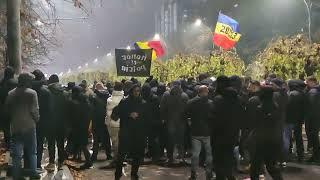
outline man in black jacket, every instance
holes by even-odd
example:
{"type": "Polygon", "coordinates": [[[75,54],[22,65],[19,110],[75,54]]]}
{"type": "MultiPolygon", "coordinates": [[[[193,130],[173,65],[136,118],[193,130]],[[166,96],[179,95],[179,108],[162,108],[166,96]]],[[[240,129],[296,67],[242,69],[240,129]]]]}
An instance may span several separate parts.
{"type": "Polygon", "coordinates": [[[131,180],[138,180],[139,178],[138,173],[139,167],[144,156],[146,131],[147,126],[146,117],[146,110],[147,110],[145,101],[141,97],[141,89],[139,85],[135,84],[129,91],[129,96],[125,99],[122,100],[118,106],[118,114],[115,116],[120,117],[119,147],[117,163],[116,164],[115,180],[120,180],[122,173],[122,166],[125,159],[127,155],[133,159],[132,163],[131,174],[131,180]]]}
{"type": "Polygon", "coordinates": [[[58,164],[60,168],[66,158],[66,154],[64,149],[65,127],[67,119],[66,112],[67,98],[64,89],[60,83],[59,84],[59,79],[57,75],[51,75],[48,82],[49,84],[48,88],[50,91],[52,95],[52,108],[51,121],[47,125],[51,127],[49,131],[48,132],[48,139],[49,159],[49,163],[46,169],[50,171],[54,170],[55,166],[55,146],[57,143],[58,155],[58,164]]]}
{"type": "Polygon", "coordinates": [[[93,99],[93,117],[92,126],[94,143],[93,144],[93,148],[92,161],[96,161],[99,149],[99,145],[101,141],[104,148],[107,158],[107,160],[112,160],[111,152],[111,148],[110,137],[107,127],[105,123],[106,111],[107,101],[110,96],[108,90],[104,87],[102,83],[96,83],[95,90],[94,89],[95,96],[93,99]]]}
{"type": "Polygon", "coordinates": [[[5,109],[4,106],[8,93],[16,87],[18,82],[14,79],[14,72],[13,68],[9,67],[7,67],[4,72],[4,77],[2,81],[0,83],[0,109],[1,123],[0,121],[1,128],[4,132],[4,136],[7,148],[9,149],[10,143],[10,123],[7,117],[7,115],[3,110],[5,109]]]}
{"type": "Polygon", "coordinates": [[[192,145],[191,171],[191,175],[190,180],[197,180],[197,169],[199,165],[199,157],[202,147],[204,147],[206,158],[206,179],[209,180],[212,178],[212,152],[210,135],[211,133],[209,123],[210,125],[210,116],[212,108],[212,100],[208,99],[209,90],[207,86],[203,85],[198,88],[198,96],[190,100],[187,105],[186,112],[187,117],[190,118],[191,125],[192,145]]]}
{"type": "Polygon", "coordinates": [[[148,155],[152,158],[153,162],[157,163],[158,160],[159,162],[160,156],[160,144],[159,142],[162,123],[161,124],[160,113],[160,102],[159,98],[151,92],[151,86],[147,83],[145,83],[142,88],[142,96],[146,103],[147,110],[146,121],[148,124],[148,148],[149,152],[148,155]]]}
{"type": "Polygon", "coordinates": [[[51,93],[47,87],[45,85],[46,83],[44,74],[39,70],[36,70],[31,73],[35,76],[35,78],[32,84],[32,88],[37,92],[38,96],[39,107],[40,115],[40,119],[37,125],[37,168],[41,168],[41,163],[43,152],[44,137],[48,137],[48,136],[47,132],[53,127],[47,125],[49,125],[50,124],[52,112],[52,104],[51,93]]]}
{"type": "MultiPolygon", "coordinates": [[[[288,82],[289,88],[288,99],[287,112],[286,121],[287,125],[286,130],[287,137],[286,137],[290,142],[291,138],[292,130],[294,130],[294,135],[296,142],[298,158],[298,161],[302,161],[304,156],[304,148],[302,136],[302,124],[304,123],[305,103],[305,96],[304,91],[305,85],[303,81],[301,80],[292,80],[288,82]]],[[[292,154],[292,150],[291,150],[287,147],[291,152],[292,154]]]]}
{"type": "Polygon", "coordinates": [[[217,96],[213,100],[213,120],[212,131],[213,145],[212,145],[214,149],[213,153],[213,157],[215,165],[216,173],[217,180],[223,180],[227,178],[230,180],[234,180],[235,178],[233,174],[234,158],[234,147],[238,141],[239,135],[239,117],[242,117],[244,112],[242,108],[241,101],[239,100],[237,92],[234,88],[230,87],[230,79],[225,76],[221,76],[217,78],[217,87],[216,92],[217,96]]]}
{"type": "Polygon", "coordinates": [[[305,120],[306,126],[306,130],[308,138],[308,143],[312,145],[313,149],[313,154],[311,158],[310,157],[309,162],[320,162],[319,138],[318,133],[319,135],[320,121],[320,113],[319,109],[320,105],[320,88],[319,88],[317,79],[314,77],[308,77],[306,81],[308,90],[306,96],[307,100],[306,101],[306,116],[305,120]]]}

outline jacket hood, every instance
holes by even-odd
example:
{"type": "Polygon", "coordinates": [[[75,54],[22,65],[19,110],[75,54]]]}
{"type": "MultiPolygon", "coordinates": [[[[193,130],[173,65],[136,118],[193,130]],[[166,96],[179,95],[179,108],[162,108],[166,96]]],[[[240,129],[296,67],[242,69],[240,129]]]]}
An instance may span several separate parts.
{"type": "Polygon", "coordinates": [[[113,96],[122,96],[123,98],[124,94],[124,91],[117,91],[113,90],[112,95],[113,96]]]}
{"type": "Polygon", "coordinates": [[[237,89],[235,89],[231,87],[227,87],[229,88],[225,88],[222,92],[223,93],[221,93],[223,97],[225,97],[229,99],[236,99],[238,94],[236,90],[237,89]]]}
{"type": "Polygon", "coordinates": [[[48,86],[48,87],[51,92],[55,94],[62,93],[64,92],[64,89],[61,84],[57,83],[53,83],[48,86]]]}
{"type": "Polygon", "coordinates": [[[172,95],[176,96],[181,95],[182,91],[183,92],[181,87],[179,86],[173,86],[171,90],[170,91],[170,95],[172,95]]]}

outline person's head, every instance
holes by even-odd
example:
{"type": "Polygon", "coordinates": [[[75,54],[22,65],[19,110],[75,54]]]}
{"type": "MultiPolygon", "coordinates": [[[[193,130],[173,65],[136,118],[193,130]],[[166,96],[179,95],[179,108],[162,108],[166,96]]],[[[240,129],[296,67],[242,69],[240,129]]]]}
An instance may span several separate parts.
{"type": "Polygon", "coordinates": [[[55,83],[59,83],[59,79],[58,75],[54,74],[50,76],[48,82],[50,84],[55,83]]]}
{"type": "Polygon", "coordinates": [[[38,69],[36,70],[35,70],[31,73],[35,76],[35,80],[37,81],[40,81],[45,79],[45,77],[42,71],[38,69]]]}
{"type": "Polygon", "coordinates": [[[282,89],[283,85],[284,85],[284,81],[282,81],[282,80],[278,78],[275,78],[271,80],[270,84],[273,88],[274,90],[278,90],[282,89]]]}
{"type": "Polygon", "coordinates": [[[88,84],[86,80],[82,80],[81,84],[81,88],[82,86],[85,90],[88,86],[88,84]]]}
{"type": "Polygon", "coordinates": [[[216,91],[217,93],[221,93],[224,89],[230,86],[230,81],[229,77],[222,75],[218,77],[216,81],[216,91]]]}
{"type": "Polygon", "coordinates": [[[241,90],[242,86],[242,81],[240,77],[235,75],[233,76],[231,76],[230,79],[230,85],[239,92],[241,90]]]}
{"type": "Polygon", "coordinates": [[[198,78],[199,82],[200,82],[208,78],[210,76],[206,73],[203,73],[199,75],[198,78]]]}
{"type": "Polygon", "coordinates": [[[6,79],[6,80],[14,78],[14,73],[15,75],[14,70],[12,67],[7,67],[4,71],[4,79],[6,79]]]}
{"type": "Polygon", "coordinates": [[[312,76],[308,76],[310,77],[307,77],[306,82],[307,87],[310,88],[316,87],[318,85],[318,81],[317,81],[316,77],[312,76]]]}
{"type": "Polygon", "coordinates": [[[154,87],[158,87],[159,84],[157,79],[152,79],[149,84],[151,84],[149,85],[153,88],[154,87]]]}
{"type": "Polygon", "coordinates": [[[260,98],[262,102],[272,102],[273,100],[273,93],[274,91],[272,86],[265,86],[261,88],[260,94],[260,98]]]}
{"type": "Polygon", "coordinates": [[[198,89],[198,95],[201,97],[208,97],[209,93],[209,88],[207,86],[203,85],[201,85],[198,89]]]}
{"type": "Polygon", "coordinates": [[[141,91],[142,97],[145,99],[151,96],[151,86],[147,83],[146,83],[142,86],[141,91]]]}
{"type": "Polygon", "coordinates": [[[114,85],[114,91],[122,91],[123,89],[123,83],[118,81],[116,81],[114,85]]]}
{"type": "Polygon", "coordinates": [[[28,73],[23,73],[19,75],[18,80],[18,87],[25,88],[30,88],[32,86],[32,82],[34,78],[34,76],[32,74],[28,73]]]}
{"type": "Polygon", "coordinates": [[[68,91],[73,89],[74,86],[75,88],[75,82],[69,82],[67,85],[67,89],[68,91]]]}
{"type": "Polygon", "coordinates": [[[100,82],[97,82],[95,86],[95,88],[96,90],[101,91],[105,89],[104,85],[100,82]]]}
{"type": "Polygon", "coordinates": [[[129,96],[135,98],[139,98],[141,95],[141,87],[137,84],[136,84],[132,86],[129,92],[129,96]]]}
{"type": "Polygon", "coordinates": [[[253,80],[249,82],[248,88],[247,88],[250,93],[254,93],[259,91],[261,89],[261,85],[259,81],[253,80]]]}
{"type": "Polygon", "coordinates": [[[78,86],[74,86],[72,89],[72,99],[75,99],[79,97],[82,92],[82,87],[78,86]]]}
{"type": "Polygon", "coordinates": [[[162,96],[166,91],[166,85],[162,83],[160,83],[157,89],[157,94],[158,96],[162,96]]]}

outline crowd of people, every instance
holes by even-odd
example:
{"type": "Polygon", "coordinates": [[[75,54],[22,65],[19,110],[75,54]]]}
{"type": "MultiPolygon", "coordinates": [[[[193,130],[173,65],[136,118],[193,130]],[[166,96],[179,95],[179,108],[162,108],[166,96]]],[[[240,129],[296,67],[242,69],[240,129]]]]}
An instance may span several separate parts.
{"type": "Polygon", "coordinates": [[[57,75],[52,75],[47,81],[41,70],[36,70],[29,74],[25,73],[19,75],[17,82],[14,76],[14,71],[10,67],[5,69],[4,78],[0,83],[1,127],[4,133],[7,148],[11,150],[11,154],[13,161],[13,177],[18,180],[21,176],[21,160],[24,159],[24,168],[31,169],[31,177],[39,178],[36,169],[41,167],[44,145],[48,144],[49,163],[45,168],[50,170],[55,168],[55,151],[58,150],[58,169],[69,158],[80,159],[83,152],[86,162],[79,168],[84,169],[90,168],[97,159],[99,150],[103,147],[106,157],[110,162],[105,168],[115,168],[115,179],[120,180],[125,160],[132,164],[131,178],[135,180],[139,179],[138,170],[145,157],[151,158],[154,164],[164,163],[168,166],[183,162],[187,157],[191,157],[191,171],[190,180],[198,179],[199,165],[205,167],[206,180],[212,179],[215,172],[217,180],[231,180],[236,179],[235,172],[239,167],[240,158],[250,164],[250,176],[252,180],[258,180],[260,175],[264,173],[264,166],[274,180],[282,180],[281,167],[294,157],[299,162],[306,161],[316,163],[320,162],[319,136],[320,118],[320,89],[316,77],[308,77],[304,80],[291,80],[286,82],[272,74],[268,75],[263,81],[259,81],[235,76],[228,77],[223,75],[216,78],[211,78],[206,74],[201,74],[196,78],[182,78],[167,84],[162,83],[150,76],[143,84],[134,78],[117,82],[95,82],[91,88],[84,79],[79,85],[71,81],[66,87],[60,83],[57,75]],[[308,148],[312,153],[312,157],[306,160],[303,137],[304,124],[308,142],[308,148]],[[88,148],[90,134],[92,134],[93,144],[91,154],[88,148]]]}

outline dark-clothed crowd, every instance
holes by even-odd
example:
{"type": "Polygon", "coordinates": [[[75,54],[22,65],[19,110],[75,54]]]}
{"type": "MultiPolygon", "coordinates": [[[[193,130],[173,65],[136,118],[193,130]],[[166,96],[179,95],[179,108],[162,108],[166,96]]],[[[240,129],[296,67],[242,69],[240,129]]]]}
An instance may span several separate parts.
{"type": "Polygon", "coordinates": [[[47,80],[40,70],[21,74],[15,79],[13,70],[9,67],[5,70],[4,77],[0,84],[0,101],[1,125],[7,147],[11,153],[13,168],[12,173],[15,180],[22,176],[21,163],[24,158],[24,168],[31,169],[29,177],[38,178],[37,169],[42,169],[41,163],[43,158],[44,145],[48,145],[49,164],[44,168],[52,172],[56,165],[61,169],[66,159],[80,159],[83,153],[86,162],[79,169],[90,169],[98,157],[98,153],[102,147],[109,163],[103,169],[115,168],[115,180],[121,179],[125,160],[132,164],[131,175],[132,180],[139,179],[138,171],[146,156],[155,164],[173,165],[186,162],[185,158],[191,158],[191,180],[197,179],[200,165],[205,167],[205,176],[207,180],[213,179],[215,173],[217,180],[236,180],[236,173],[239,169],[240,159],[248,164],[251,180],[258,180],[260,175],[265,173],[265,168],[273,179],[282,180],[281,168],[293,158],[300,162],[320,163],[319,135],[320,121],[320,87],[315,77],[308,77],[304,80],[294,80],[284,81],[272,74],[261,81],[236,76],[211,78],[206,74],[201,74],[196,78],[181,78],[166,85],[151,77],[142,83],[133,78],[119,82],[95,82],[91,88],[85,79],[78,85],[72,81],[65,86],[60,83],[58,75],[53,75],[47,80]],[[303,137],[304,128],[308,139],[308,148],[312,153],[311,158],[306,160],[303,137]],[[92,138],[92,154],[88,148],[92,138]],[[54,157],[57,149],[58,158],[54,157]]]}

